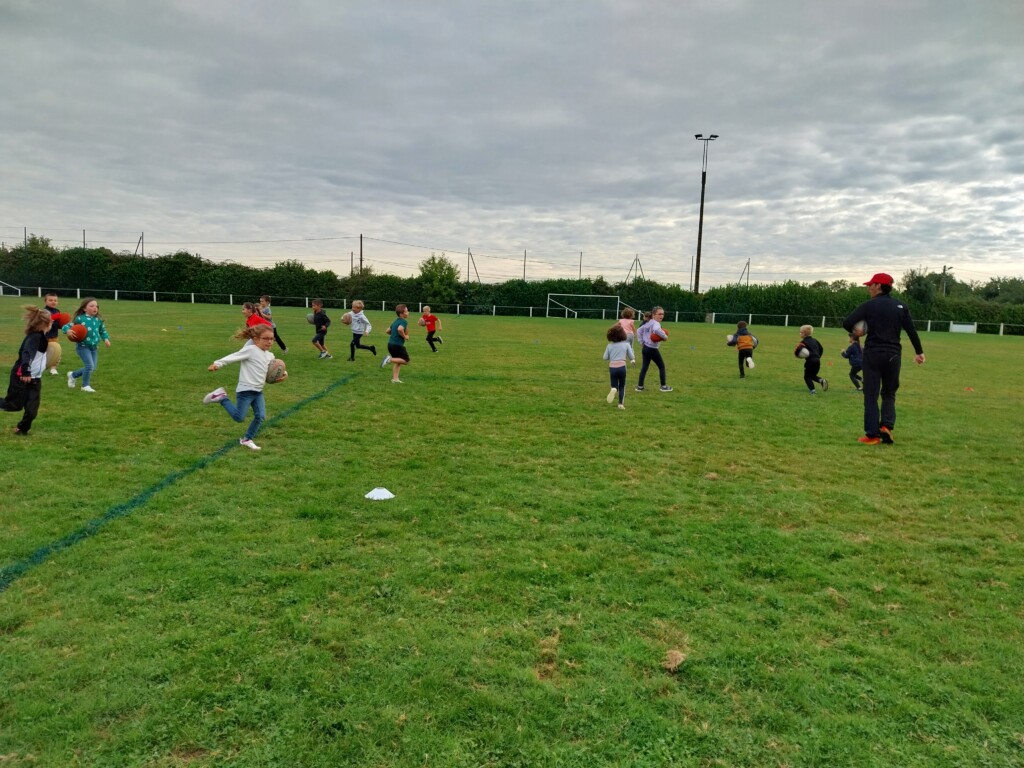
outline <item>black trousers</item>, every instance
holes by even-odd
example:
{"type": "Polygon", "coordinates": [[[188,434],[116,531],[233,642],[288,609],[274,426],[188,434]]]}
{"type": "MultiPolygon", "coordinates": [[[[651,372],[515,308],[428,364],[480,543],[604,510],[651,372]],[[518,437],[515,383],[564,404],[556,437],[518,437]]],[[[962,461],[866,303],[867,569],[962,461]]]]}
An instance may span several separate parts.
{"type": "Polygon", "coordinates": [[[880,426],[885,426],[891,429],[895,429],[896,413],[895,403],[897,391],[900,385],[901,352],[883,349],[879,350],[864,350],[863,382],[864,402],[864,431],[867,436],[878,438],[880,426]],[[879,411],[879,395],[881,399],[881,408],[879,411]]]}
{"type": "Polygon", "coordinates": [[[34,379],[26,384],[12,371],[6,397],[0,400],[0,410],[14,412],[24,410],[24,415],[17,425],[18,429],[24,434],[28,433],[40,407],[41,385],[41,379],[34,379]]]}
{"type": "Polygon", "coordinates": [[[439,337],[435,337],[435,331],[429,331],[426,337],[426,340],[431,347],[432,351],[436,352],[437,351],[435,343],[443,343],[439,337]]]}
{"type": "Polygon", "coordinates": [[[738,361],[740,377],[745,377],[745,362],[747,358],[752,358],[753,354],[753,349],[738,350],[738,361]]]}
{"type": "Polygon", "coordinates": [[[647,371],[652,362],[658,367],[660,378],[660,382],[662,386],[666,386],[666,369],[659,349],[646,346],[642,346],[642,366],[638,381],[638,386],[643,387],[647,371]]]}
{"type": "Polygon", "coordinates": [[[809,390],[814,391],[814,383],[823,381],[818,375],[821,365],[820,358],[816,360],[806,360],[804,366],[804,380],[809,390]]]}
{"type": "Polygon", "coordinates": [[[352,340],[350,343],[350,359],[355,359],[355,349],[363,349],[371,351],[375,356],[376,352],[374,346],[361,345],[361,340],[363,334],[352,333],[352,340]]]}
{"type": "Polygon", "coordinates": [[[861,389],[861,379],[859,375],[862,370],[862,366],[851,365],[849,376],[856,389],[861,389]]]}

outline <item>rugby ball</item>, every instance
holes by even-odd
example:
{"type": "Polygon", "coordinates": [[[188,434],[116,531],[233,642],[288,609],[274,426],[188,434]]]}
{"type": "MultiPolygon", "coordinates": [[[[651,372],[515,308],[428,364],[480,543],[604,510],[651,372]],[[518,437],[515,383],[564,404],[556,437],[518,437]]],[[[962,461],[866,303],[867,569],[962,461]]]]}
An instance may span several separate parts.
{"type": "Polygon", "coordinates": [[[352,316],[351,312],[346,312],[341,319],[342,323],[346,325],[350,325],[352,321],[352,316]]]}
{"type": "Polygon", "coordinates": [[[421,317],[418,321],[418,325],[421,327],[425,327],[426,323],[425,319],[421,317]]]}
{"type": "Polygon", "coordinates": [[[859,338],[867,334],[868,328],[867,322],[865,320],[861,320],[854,324],[853,329],[853,334],[859,338]]]}
{"type": "Polygon", "coordinates": [[[71,326],[68,330],[66,335],[69,341],[76,342],[81,342],[85,340],[88,332],[85,325],[80,323],[71,326]]]}
{"type": "Polygon", "coordinates": [[[753,348],[755,349],[759,346],[759,341],[757,337],[752,335],[751,337],[753,341],[753,348]]]}
{"type": "Polygon", "coordinates": [[[265,381],[270,384],[278,383],[282,381],[287,377],[287,373],[284,361],[280,359],[275,359],[269,364],[266,375],[265,381]]]}
{"type": "Polygon", "coordinates": [[[315,320],[315,316],[314,313],[309,313],[306,315],[306,319],[309,324],[314,324],[315,320]]]}
{"type": "Polygon", "coordinates": [[[726,339],[727,343],[731,344],[735,339],[735,335],[733,334],[727,334],[726,339]]]}
{"type": "Polygon", "coordinates": [[[62,312],[58,312],[52,316],[52,320],[60,326],[70,323],[72,319],[70,315],[66,313],[62,312]]]}
{"type": "Polygon", "coordinates": [[[810,355],[810,351],[802,344],[798,344],[794,351],[794,355],[799,358],[804,359],[808,358],[810,355]]]}

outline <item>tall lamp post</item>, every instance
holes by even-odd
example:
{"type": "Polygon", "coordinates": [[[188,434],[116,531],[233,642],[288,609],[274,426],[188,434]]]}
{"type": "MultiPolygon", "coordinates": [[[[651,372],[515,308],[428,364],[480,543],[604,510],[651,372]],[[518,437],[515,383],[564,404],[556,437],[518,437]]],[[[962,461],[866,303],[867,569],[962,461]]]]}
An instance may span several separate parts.
{"type": "Polygon", "coordinates": [[[701,191],[698,234],[693,290],[695,294],[699,292],[699,282],[702,240],[705,195],[707,171],[708,145],[709,142],[720,137],[716,134],[711,134],[706,137],[702,134],[696,134],[695,139],[704,143],[703,153],[701,191]]]}

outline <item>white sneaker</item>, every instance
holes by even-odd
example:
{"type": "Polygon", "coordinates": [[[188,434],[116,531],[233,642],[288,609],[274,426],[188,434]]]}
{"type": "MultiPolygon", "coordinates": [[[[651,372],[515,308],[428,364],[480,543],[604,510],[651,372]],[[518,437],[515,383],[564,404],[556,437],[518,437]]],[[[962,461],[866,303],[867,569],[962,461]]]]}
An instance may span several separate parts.
{"type": "Polygon", "coordinates": [[[55,367],[50,369],[50,374],[53,375],[58,375],[58,371],[55,367]]]}
{"type": "Polygon", "coordinates": [[[390,355],[386,355],[381,364],[380,367],[383,368],[390,362],[391,362],[392,358],[390,355]]]}
{"type": "Polygon", "coordinates": [[[94,389],[90,386],[83,386],[81,391],[84,392],[89,393],[93,393],[97,390],[94,389]]]}
{"type": "Polygon", "coordinates": [[[753,369],[755,368],[755,363],[753,357],[749,357],[745,359],[745,363],[748,369],[753,369]]]}
{"type": "Polygon", "coordinates": [[[67,377],[67,384],[70,389],[74,389],[76,385],[74,375],[73,377],[73,372],[68,372],[67,377]]]}
{"type": "Polygon", "coordinates": [[[203,404],[209,404],[219,402],[227,397],[226,391],[222,386],[209,393],[203,398],[203,404]]]}
{"type": "Polygon", "coordinates": [[[257,451],[261,450],[261,447],[257,445],[250,439],[240,438],[239,444],[252,450],[257,451]]]}
{"type": "Polygon", "coordinates": [[[618,409],[622,410],[626,409],[625,408],[624,404],[620,403],[619,405],[618,403],[618,409]]]}
{"type": "Polygon", "coordinates": [[[393,384],[403,384],[404,382],[399,379],[392,379],[391,382],[393,384]]]}
{"type": "Polygon", "coordinates": [[[610,404],[613,403],[617,394],[617,389],[611,388],[605,400],[610,404]]]}

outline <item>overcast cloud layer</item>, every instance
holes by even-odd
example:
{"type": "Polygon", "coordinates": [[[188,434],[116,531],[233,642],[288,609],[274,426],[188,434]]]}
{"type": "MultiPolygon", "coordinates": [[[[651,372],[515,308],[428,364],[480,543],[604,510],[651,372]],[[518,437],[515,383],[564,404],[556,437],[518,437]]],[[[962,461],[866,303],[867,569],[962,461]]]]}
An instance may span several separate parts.
{"type": "Polygon", "coordinates": [[[0,5],[0,239],[16,243],[26,229],[61,244],[81,241],[132,252],[144,231],[147,254],[186,249],[217,261],[228,259],[264,266],[290,258],[346,274],[363,233],[365,260],[380,272],[411,275],[431,252],[446,252],[464,271],[468,248],[483,281],[522,277],[530,279],[601,274],[613,281],[627,277],[636,256],[647,278],[689,286],[697,239],[702,147],[693,134],[721,134],[710,146],[700,289],[737,281],[750,262],[750,281],[865,279],[874,272],[950,266],[961,281],[1024,274],[1024,8],[1019,0],[869,2],[545,0],[388,1],[83,0],[1,0],[0,5]]]}

